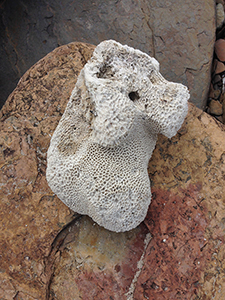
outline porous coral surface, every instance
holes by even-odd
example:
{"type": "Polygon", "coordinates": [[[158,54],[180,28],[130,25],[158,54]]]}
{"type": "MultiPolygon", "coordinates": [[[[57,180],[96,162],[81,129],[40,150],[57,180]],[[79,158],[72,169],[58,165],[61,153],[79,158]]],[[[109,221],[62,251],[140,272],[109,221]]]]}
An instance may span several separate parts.
{"type": "Polygon", "coordinates": [[[155,59],[140,51],[111,40],[101,43],[97,46],[90,61],[86,64],[81,72],[66,109],[53,135],[48,152],[47,163],[47,180],[51,188],[66,205],[76,212],[90,216],[96,222],[107,229],[118,232],[125,231],[135,228],[145,218],[151,197],[150,184],[147,169],[148,162],[155,147],[158,132],[170,137],[174,136],[182,124],[188,110],[187,102],[189,95],[187,88],[181,84],[168,82],[159,72],[159,64],[155,59]]]}

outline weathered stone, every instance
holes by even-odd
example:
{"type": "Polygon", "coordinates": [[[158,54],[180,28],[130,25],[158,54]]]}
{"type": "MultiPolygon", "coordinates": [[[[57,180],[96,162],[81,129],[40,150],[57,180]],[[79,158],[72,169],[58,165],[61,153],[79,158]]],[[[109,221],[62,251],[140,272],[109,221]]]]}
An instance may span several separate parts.
{"type": "Polygon", "coordinates": [[[212,84],[210,86],[209,98],[212,99],[216,99],[216,100],[220,98],[221,92],[221,90],[217,89],[215,90],[212,84]]]}
{"type": "MultiPolygon", "coordinates": [[[[51,276],[51,270],[46,270],[45,260],[51,251],[51,245],[56,235],[67,223],[73,219],[73,214],[51,191],[45,179],[46,159],[46,152],[49,145],[50,138],[64,110],[78,74],[91,54],[94,47],[79,43],[74,43],[58,48],[36,64],[23,76],[14,92],[11,94],[1,112],[0,135],[0,197],[1,201],[0,210],[0,259],[1,281],[0,298],[11,299],[19,293],[31,295],[30,299],[44,299],[47,292],[47,286],[51,276]]],[[[29,299],[18,294],[18,299],[29,299]]]]}
{"type": "Polygon", "coordinates": [[[216,65],[215,74],[217,74],[221,73],[225,71],[225,67],[224,63],[217,60],[214,61],[216,61],[216,65]]]}
{"type": "Polygon", "coordinates": [[[185,122],[176,136],[170,140],[161,135],[149,165],[149,172],[154,197],[144,224],[128,233],[112,233],[103,229],[91,221],[88,217],[73,215],[49,189],[45,179],[46,162],[45,157],[50,138],[63,112],[76,80],[77,75],[92,52],[93,47],[78,43],[73,43],[55,50],[31,68],[23,77],[1,112],[0,197],[0,299],[58,299],[62,300],[79,299],[120,299],[125,300],[150,298],[150,300],[175,299],[189,300],[191,299],[220,300],[225,298],[224,259],[225,251],[224,226],[225,198],[224,178],[225,174],[225,127],[215,119],[191,105],[185,122]]]}
{"type": "Polygon", "coordinates": [[[225,252],[224,233],[225,188],[223,183],[225,174],[225,127],[214,119],[194,107],[190,106],[189,114],[183,127],[174,138],[168,140],[161,136],[149,166],[149,172],[155,195],[145,222],[153,237],[147,248],[142,272],[138,279],[134,299],[152,299],[156,300],[169,299],[215,299],[219,300],[225,298],[225,291],[224,278],[220,270],[224,269],[223,257],[225,252]]]}
{"type": "Polygon", "coordinates": [[[213,80],[213,84],[217,85],[221,84],[220,85],[222,84],[222,80],[221,76],[217,74],[218,75],[214,76],[213,80]]]}
{"type": "Polygon", "coordinates": [[[224,39],[220,39],[216,41],[215,44],[215,52],[219,60],[223,62],[225,61],[225,41],[224,39]]]}
{"type": "Polygon", "coordinates": [[[219,101],[213,100],[212,101],[211,100],[209,104],[210,114],[211,114],[219,116],[222,115],[223,111],[222,110],[222,105],[219,101]]]}
{"type": "Polygon", "coordinates": [[[71,226],[70,234],[60,247],[60,252],[54,265],[54,276],[50,286],[50,299],[83,299],[87,300],[98,299],[111,299],[126,300],[127,298],[125,294],[129,293],[129,287],[132,287],[133,278],[140,268],[138,264],[150,239],[150,234],[144,223],[134,230],[124,233],[117,233],[106,230],[96,224],[89,218],[83,217],[80,222],[71,226]]]}
{"type": "MultiPolygon", "coordinates": [[[[149,166],[149,172],[153,187],[152,189],[154,197],[147,216],[145,222],[152,236],[142,257],[138,256],[140,269],[133,273],[134,279],[131,283],[131,275],[127,275],[128,280],[126,289],[121,277],[122,261],[113,263],[107,258],[108,264],[100,257],[95,245],[93,251],[89,251],[89,241],[86,245],[86,233],[93,229],[89,219],[82,220],[81,229],[87,227],[84,233],[80,232],[80,238],[76,238],[63,249],[55,265],[56,272],[51,285],[51,292],[52,298],[63,299],[68,296],[77,295],[77,299],[104,299],[108,297],[115,299],[149,299],[153,300],[172,299],[181,299],[188,300],[196,297],[209,300],[213,297],[217,300],[222,299],[225,295],[224,280],[223,275],[220,271],[225,250],[224,239],[224,214],[225,204],[224,191],[223,178],[225,174],[225,128],[217,123],[214,119],[194,107],[190,106],[189,114],[183,127],[178,134],[171,141],[161,135],[149,166]],[[103,261],[103,270],[99,265],[99,261],[103,261]],[[106,274],[102,279],[102,270],[106,274]],[[114,272],[112,268],[110,264],[114,265],[114,272]],[[219,282],[214,285],[215,279],[219,282]]],[[[92,232],[95,242],[101,235],[106,244],[109,235],[98,227],[98,234],[92,232]]],[[[127,263],[127,251],[123,262],[127,263]]],[[[105,245],[103,253],[108,252],[105,245]]],[[[139,242],[143,249],[143,242],[139,242]]],[[[119,243],[123,244],[120,237],[119,243]]],[[[115,253],[113,257],[117,260],[115,253]]]]}
{"type": "Polygon", "coordinates": [[[177,2],[176,0],[164,1],[160,0],[144,1],[146,0],[136,1],[131,0],[121,1],[112,0],[108,1],[101,0],[91,1],[87,0],[77,1],[64,0],[62,5],[62,0],[42,0],[38,6],[32,1],[26,6],[22,0],[15,1],[4,1],[1,7],[1,17],[0,28],[2,35],[0,46],[2,60],[0,65],[1,71],[1,103],[6,99],[6,91],[9,93],[21,75],[39,59],[59,45],[66,44],[73,41],[79,41],[91,43],[96,45],[103,40],[114,39],[122,43],[139,49],[156,58],[161,64],[161,72],[167,80],[183,83],[189,87],[191,95],[191,101],[201,108],[206,104],[209,85],[215,35],[215,3],[211,0],[200,0],[194,1],[190,0],[177,2]]]}
{"type": "Polygon", "coordinates": [[[217,29],[221,28],[224,22],[224,16],[225,16],[224,12],[224,8],[222,3],[218,3],[216,6],[216,25],[217,29]]]}

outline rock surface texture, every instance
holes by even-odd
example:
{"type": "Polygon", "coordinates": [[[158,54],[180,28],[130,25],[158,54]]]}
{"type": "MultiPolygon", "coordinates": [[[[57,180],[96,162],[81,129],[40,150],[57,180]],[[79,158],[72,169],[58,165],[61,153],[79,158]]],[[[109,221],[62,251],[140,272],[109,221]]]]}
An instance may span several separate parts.
{"type": "Polygon", "coordinates": [[[124,233],[113,233],[100,227],[89,218],[75,215],[53,194],[47,184],[45,176],[46,164],[46,154],[52,134],[64,111],[78,74],[93,51],[93,46],[77,43],[73,43],[57,49],[33,66],[23,77],[1,111],[0,158],[0,293],[0,298],[20,300],[47,299],[74,300],[111,299],[134,300],[191,299],[220,300],[225,298],[224,260],[225,252],[225,220],[225,189],[224,185],[225,167],[225,128],[221,123],[192,105],[189,106],[189,113],[181,129],[176,136],[171,139],[160,136],[148,168],[152,184],[153,199],[144,222],[134,230],[124,233]]]}
{"type": "Polygon", "coordinates": [[[102,40],[114,39],[120,42],[141,50],[154,57],[160,62],[162,75],[168,80],[182,83],[190,88],[191,96],[191,101],[199,107],[205,107],[210,79],[210,72],[215,34],[215,2],[211,0],[189,0],[177,2],[176,0],[164,1],[153,0],[149,1],[142,0],[138,1],[130,0],[111,0],[107,1],[101,0],[92,1],[86,0],[78,0],[74,1],[68,0],[41,0],[38,7],[34,1],[12,0],[6,0],[0,6],[0,30],[1,34],[0,53],[1,60],[0,67],[1,78],[0,95],[2,104],[24,72],[38,60],[58,46],[74,41],[80,41],[98,45],[102,40]]]}
{"type": "Polygon", "coordinates": [[[109,39],[99,44],[95,49],[92,57],[81,71],[64,113],[52,137],[47,157],[47,167],[46,176],[48,183],[52,190],[69,208],[78,213],[89,216],[100,225],[109,230],[119,232],[131,230],[140,224],[145,219],[151,198],[150,184],[147,170],[148,163],[156,144],[158,134],[161,133],[168,137],[174,136],[180,128],[188,111],[189,92],[185,86],[165,80],[159,72],[159,64],[155,59],[140,51],[109,39]]]}

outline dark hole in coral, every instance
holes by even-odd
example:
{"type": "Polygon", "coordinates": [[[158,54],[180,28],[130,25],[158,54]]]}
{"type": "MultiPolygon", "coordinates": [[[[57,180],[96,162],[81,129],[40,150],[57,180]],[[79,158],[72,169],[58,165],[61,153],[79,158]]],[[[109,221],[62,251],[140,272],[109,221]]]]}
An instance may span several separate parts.
{"type": "Polygon", "coordinates": [[[133,101],[138,100],[140,97],[137,91],[133,92],[130,92],[128,96],[129,96],[129,98],[133,101]]]}
{"type": "Polygon", "coordinates": [[[101,68],[100,66],[99,72],[96,74],[98,78],[109,78],[114,76],[114,74],[112,70],[110,65],[106,64],[104,64],[101,68]]]}

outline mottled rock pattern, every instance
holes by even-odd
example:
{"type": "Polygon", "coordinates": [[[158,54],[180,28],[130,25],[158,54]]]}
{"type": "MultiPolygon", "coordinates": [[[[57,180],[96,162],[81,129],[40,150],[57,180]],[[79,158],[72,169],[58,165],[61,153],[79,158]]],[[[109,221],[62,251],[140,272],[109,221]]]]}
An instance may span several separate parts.
{"type": "Polygon", "coordinates": [[[29,70],[22,79],[1,112],[0,159],[0,202],[0,298],[17,300],[54,299],[109,299],[139,300],[147,298],[151,300],[174,299],[190,300],[194,299],[219,300],[225,298],[224,260],[225,252],[224,226],[225,200],[225,127],[210,116],[191,105],[185,122],[176,136],[170,140],[161,135],[149,165],[149,173],[152,183],[153,198],[146,220],[136,229],[127,233],[112,233],[103,229],[94,223],[87,217],[73,215],[49,189],[45,179],[46,162],[45,158],[51,135],[59,121],[76,80],[77,75],[94,48],[77,42],[55,50],[29,70]]]}
{"type": "Polygon", "coordinates": [[[11,92],[20,76],[39,59],[58,46],[74,41],[88,42],[96,45],[103,40],[114,39],[122,43],[139,49],[156,58],[162,66],[161,71],[164,76],[168,80],[182,83],[188,86],[191,92],[191,101],[199,107],[205,107],[210,79],[210,72],[215,34],[215,4],[213,0],[182,1],[178,4],[177,0],[163,1],[153,0],[149,1],[119,0],[106,1],[102,0],[91,1],[87,0],[78,1],[64,0],[42,0],[37,7],[35,1],[25,2],[21,0],[15,1],[9,0],[0,5],[0,27],[1,35],[0,52],[2,59],[0,64],[1,80],[0,97],[2,103],[6,99],[7,93],[11,92]]]}
{"type": "Polygon", "coordinates": [[[58,232],[73,218],[73,214],[51,191],[45,179],[46,155],[50,140],[50,136],[53,132],[64,110],[79,71],[90,57],[94,47],[80,43],[73,43],[62,48],[58,48],[36,64],[22,77],[17,87],[8,99],[1,111],[0,136],[0,197],[1,201],[0,210],[0,270],[1,274],[0,291],[0,298],[11,299],[17,295],[17,299],[24,299],[21,293],[29,294],[32,299],[44,299],[47,292],[47,286],[50,279],[51,273],[47,268],[45,262],[49,255],[53,241],[58,232]]]}
{"type": "Polygon", "coordinates": [[[189,114],[184,125],[177,135],[170,140],[166,139],[161,135],[149,165],[149,171],[154,193],[154,199],[151,204],[145,222],[153,236],[146,250],[142,272],[138,279],[134,299],[152,299],[156,300],[169,299],[180,299],[184,300],[195,299],[223,299],[225,295],[225,289],[223,273],[225,269],[223,258],[225,249],[224,235],[225,188],[223,183],[225,174],[225,127],[219,122],[194,107],[190,106],[189,114]]]}
{"type": "Polygon", "coordinates": [[[81,220],[72,226],[69,234],[64,242],[60,247],[60,252],[57,253],[57,260],[55,260],[53,278],[50,287],[49,299],[83,299],[87,300],[98,299],[106,299],[125,300],[135,274],[139,270],[138,262],[141,258],[142,254],[145,250],[145,244],[149,242],[151,236],[146,226],[142,224],[137,228],[125,233],[117,233],[106,230],[96,224],[88,217],[83,217],[81,220]]]}

